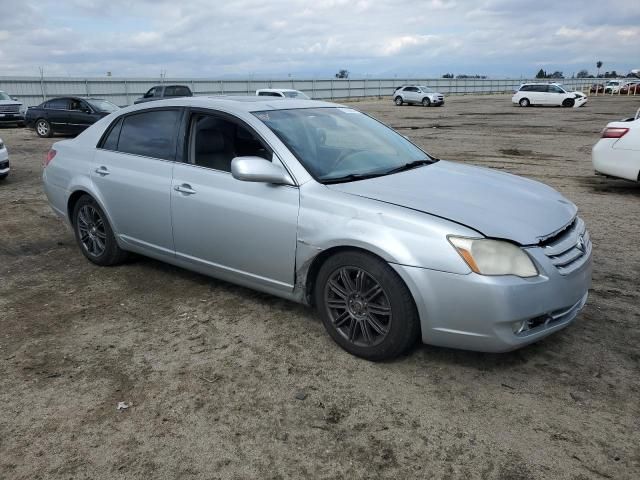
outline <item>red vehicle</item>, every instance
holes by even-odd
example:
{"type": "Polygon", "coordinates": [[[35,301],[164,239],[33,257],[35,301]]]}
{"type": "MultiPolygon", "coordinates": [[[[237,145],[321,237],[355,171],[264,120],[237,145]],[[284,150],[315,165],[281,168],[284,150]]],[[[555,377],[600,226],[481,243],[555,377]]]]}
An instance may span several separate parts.
{"type": "Polygon", "coordinates": [[[640,83],[628,83],[620,88],[620,94],[623,95],[640,95],[640,83]]]}
{"type": "Polygon", "coordinates": [[[590,93],[604,93],[605,87],[605,85],[603,84],[593,84],[590,88],[590,93]]]}

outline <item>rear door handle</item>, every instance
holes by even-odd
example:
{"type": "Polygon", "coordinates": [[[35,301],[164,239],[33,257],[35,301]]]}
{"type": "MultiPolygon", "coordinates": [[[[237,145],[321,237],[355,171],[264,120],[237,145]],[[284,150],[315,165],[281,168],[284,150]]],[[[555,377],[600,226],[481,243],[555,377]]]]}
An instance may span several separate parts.
{"type": "Polygon", "coordinates": [[[108,169],[104,166],[101,166],[95,170],[96,173],[102,176],[105,176],[109,174],[110,173],[108,169]]]}
{"type": "Polygon", "coordinates": [[[187,195],[192,195],[196,193],[196,192],[189,184],[183,183],[184,184],[174,186],[174,190],[187,195]]]}

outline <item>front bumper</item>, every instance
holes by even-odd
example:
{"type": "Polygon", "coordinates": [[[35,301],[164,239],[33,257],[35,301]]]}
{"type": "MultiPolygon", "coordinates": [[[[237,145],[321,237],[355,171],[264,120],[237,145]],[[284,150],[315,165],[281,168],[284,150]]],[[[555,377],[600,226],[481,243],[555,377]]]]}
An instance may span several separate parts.
{"type": "Polygon", "coordinates": [[[586,302],[591,281],[592,267],[591,252],[580,268],[567,275],[562,275],[549,261],[540,248],[528,249],[542,274],[533,278],[521,278],[514,276],[484,276],[473,273],[462,275],[395,264],[391,265],[403,279],[412,293],[420,316],[423,342],[433,345],[487,352],[501,352],[510,351],[537,341],[569,325],[576,317],[586,302]],[[521,333],[515,333],[516,326],[524,321],[530,321],[535,327],[521,333]]]}
{"type": "Polygon", "coordinates": [[[23,123],[25,120],[25,115],[22,113],[0,113],[0,123],[23,123]]]}
{"type": "Polygon", "coordinates": [[[578,108],[586,104],[587,102],[587,97],[585,96],[586,97],[581,97],[575,98],[574,107],[574,108],[578,108]]]}

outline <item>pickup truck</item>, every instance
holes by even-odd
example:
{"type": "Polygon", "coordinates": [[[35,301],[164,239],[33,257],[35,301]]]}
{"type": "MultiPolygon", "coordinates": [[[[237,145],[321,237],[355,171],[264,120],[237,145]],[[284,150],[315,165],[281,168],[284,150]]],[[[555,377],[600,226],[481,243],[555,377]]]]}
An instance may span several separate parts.
{"type": "Polygon", "coordinates": [[[0,90],[0,124],[7,123],[12,123],[21,126],[25,126],[25,108],[23,104],[15,98],[10,97],[6,92],[0,90]]]}
{"type": "Polygon", "coordinates": [[[135,100],[134,103],[135,104],[164,99],[182,97],[191,97],[193,94],[189,87],[181,85],[157,85],[148,90],[143,96],[135,100]]]}

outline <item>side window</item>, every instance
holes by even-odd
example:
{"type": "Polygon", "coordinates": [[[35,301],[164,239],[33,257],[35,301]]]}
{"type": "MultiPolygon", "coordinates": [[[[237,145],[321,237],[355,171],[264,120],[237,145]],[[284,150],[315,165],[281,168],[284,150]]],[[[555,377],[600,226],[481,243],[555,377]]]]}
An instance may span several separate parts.
{"type": "Polygon", "coordinates": [[[523,85],[520,89],[520,91],[530,91],[532,90],[532,86],[528,85],[523,85]]]}
{"type": "Polygon", "coordinates": [[[190,91],[187,87],[181,86],[173,86],[171,87],[166,87],[165,90],[165,97],[174,96],[176,97],[191,96],[191,92],[190,91]]]}
{"type": "Polygon", "coordinates": [[[49,109],[58,110],[68,110],[69,108],[69,103],[70,103],[68,99],[60,98],[56,99],[54,99],[49,101],[47,105],[48,110],[49,109]]]}
{"type": "Polygon", "coordinates": [[[552,93],[564,93],[562,89],[556,86],[549,86],[549,92],[552,93]]]}
{"type": "Polygon", "coordinates": [[[232,159],[239,156],[258,156],[272,161],[272,155],[260,139],[245,127],[237,123],[218,116],[202,114],[194,114],[191,120],[189,148],[189,163],[196,165],[221,171],[230,172],[232,159]]]}
{"type": "Polygon", "coordinates": [[[140,113],[129,115],[124,118],[119,138],[117,151],[121,152],[167,160],[175,160],[177,131],[180,112],[176,110],[153,110],[140,113]]]}
{"type": "Polygon", "coordinates": [[[118,141],[123,121],[121,116],[111,127],[106,137],[104,138],[102,144],[98,147],[108,150],[116,151],[118,146],[118,141]]]}
{"type": "Polygon", "coordinates": [[[276,92],[259,92],[259,96],[264,96],[281,97],[282,95],[280,93],[276,92]]]}
{"type": "Polygon", "coordinates": [[[144,94],[144,98],[149,98],[159,94],[158,89],[156,87],[152,87],[147,93],[144,94]],[[156,93],[157,91],[158,93],[156,93]]]}
{"type": "Polygon", "coordinates": [[[546,85],[539,85],[535,86],[535,91],[541,93],[546,93],[548,90],[548,86],[546,85]]]}

